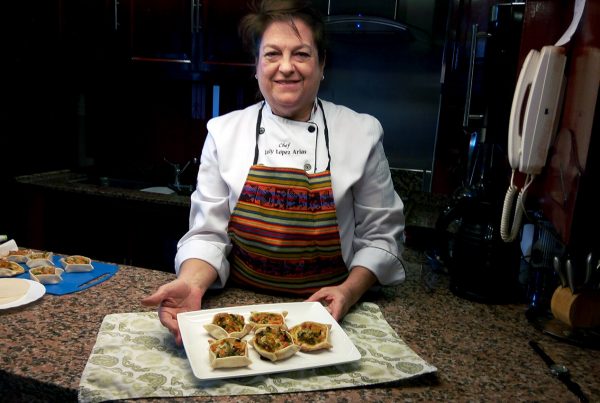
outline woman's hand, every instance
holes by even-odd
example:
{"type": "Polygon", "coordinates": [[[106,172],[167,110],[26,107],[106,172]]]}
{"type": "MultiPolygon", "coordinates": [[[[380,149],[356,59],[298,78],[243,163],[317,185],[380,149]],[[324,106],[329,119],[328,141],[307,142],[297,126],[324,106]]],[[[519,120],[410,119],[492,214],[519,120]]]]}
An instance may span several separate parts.
{"type": "Polygon", "coordinates": [[[199,310],[201,306],[201,300],[203,295],[203,291],[196,287],[191,286],[185,281],[181,279],[177,279],[162,286],[153,294],[143,299],[142,304],[148,306],[158,306],[158,313],[161,323],[173,334],[177,345],[181,345],[182,341],[177,318],[177,313],[199,310]]]}
{"type": "Polygon", "coordinates": [[[371,271],[361,266],[356,266],[351,271],[347,279],[340,285],[322,288],[309,297],[306,302],[314,302],[318,301],[322,302],[333,317],[338,322],[346,315],[349,310],[372,285],[376,283],[376,278],[371,271]]]}
{"type": "Polygon", "coordinates": [[[350,295],[349,291],[343,288],[341,284],[338,286],[326,287],[322,288],[309,297],[306,301],[309,302],[321,302],[325,305],[326,309],[338,323],[343,318],[355,302],[353,297],[350,295]]]}
{"type": "Polygon", "coordinates": [[[141,301],[143,305],[150,306],[158,306],[158,313],[161,323],[173,334],[177,345],[182,345],[182,340],[176,314],[184,312],[195,311],[200,309],[203,296],[208,288],[217,278],[217,273],[212,267],[205,262],[195,259],[189,259],[184,262],[181,267],[178,278],[169,283],[163,285],[153,294],[145,298],[141,301]]]}

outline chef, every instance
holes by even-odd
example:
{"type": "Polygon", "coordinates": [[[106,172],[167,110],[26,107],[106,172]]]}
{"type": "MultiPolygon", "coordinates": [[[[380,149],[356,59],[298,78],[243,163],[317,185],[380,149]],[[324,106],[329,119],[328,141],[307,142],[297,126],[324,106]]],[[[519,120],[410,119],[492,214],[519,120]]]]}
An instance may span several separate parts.
{"type": "Polygon", "coordinates": [[[182,344],[176,314],[200,309],[203,296],[209,288],[222,288],[228,282],[266,292],[307,297],[307,301],[321,301],[336,320],[340,320],[368,289],[377,285],[399,284],[406,277],[400,257],[404,224],[403,203],[394,190],[382,143],[383,130],[377,118],[317,98],[319,86],[324,77],[325,55],[323,18],[306,0],[265,0],[240,22],[240,32],[245,43],[255,55],[258,86],[263,99],[254,105],[210,120],[207,125],[208,132],[202,153],[195,192],[191,196],[189,231],[179,241],[175,263],[177,279],[163,286],[142,301],[146,305],[158,306],[160,320],[182,344]]]}

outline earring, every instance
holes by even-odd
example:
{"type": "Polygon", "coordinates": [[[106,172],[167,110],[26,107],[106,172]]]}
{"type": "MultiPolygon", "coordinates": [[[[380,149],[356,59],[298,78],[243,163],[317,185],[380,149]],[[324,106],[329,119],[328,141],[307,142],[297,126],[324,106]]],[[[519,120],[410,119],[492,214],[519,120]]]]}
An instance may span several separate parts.
{"type": "Polygon", "coordinates": [[[255,79],[259,78],[257,76],[257,74],[254,75],[255,79]]]}
{"type": "Polygon", "coordinates": [[[321,81],[322,80],[323,81],[325,77],[323,74],[321,81]]]}

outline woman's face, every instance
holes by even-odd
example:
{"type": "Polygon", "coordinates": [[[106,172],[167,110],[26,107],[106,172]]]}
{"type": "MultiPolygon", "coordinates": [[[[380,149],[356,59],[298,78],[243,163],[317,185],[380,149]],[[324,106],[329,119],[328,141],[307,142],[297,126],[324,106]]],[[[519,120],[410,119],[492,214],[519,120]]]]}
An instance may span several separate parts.
{"type": "Polygon", "coordinates": [[[305,121],[309,119],[323,73],[324,63],[320,63],[312,32],[308,26],[300,19],[293,19],[300,35],[295,32],[288,22],[274,22],[265,30],[260,45],[258,58],[256,63],[257,77],[260,91],[271,107],[274,114],[294,120],[305,121]]]}

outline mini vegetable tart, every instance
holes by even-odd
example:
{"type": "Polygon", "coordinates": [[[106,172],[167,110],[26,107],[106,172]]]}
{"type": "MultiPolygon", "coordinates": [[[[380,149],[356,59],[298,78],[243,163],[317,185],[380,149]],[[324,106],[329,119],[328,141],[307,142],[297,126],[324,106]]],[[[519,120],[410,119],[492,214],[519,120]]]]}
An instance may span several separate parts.
{"type": "Polygon", "coordinates": [[[52,262],[53,252],[40,252],[38,253],[33,253],[28,255],[27,258],[26,264],[29,268],[33,268],[43,266],[53,266],[53,260],[52,262]]]}
{"type": "Polygon", "coordinates": [[[7,257],[6,255],[6,260],[19,263],[25,263],[28,259],[28,255],[32,254],[33,253],[31,250],[27,249],[18,249],[20,250],[9,251],[7,257]]]}
{"type": "Polygon", "coordinates": [[[40,283],[45,284],[57,284],[63,280],[61,276],[63,269],[57,267],[52,265],[48,265],[42,266],[35,267],[29,270],[29,272],[31,279],[40,283]]]}
{"type": "Polygon", "coordinates": [[[230,368],[249,366],[252,362],[248,355],[248,351],[247,342],[234,337],[229,337],[218,340],[209,339],[209,361],[212,368],[230,368]]]}
{"type": "Polygon", "coordinates": [[[332,346],[329,339],[331,324],[326,324],[310,321],[306,321],[292,327],[289,331],[295,343],[299,346],[301,351],[312,351],[331,348],[332,346]]]}
{"type": "Polygon", "coordinates": [[[88,272],[93,270],[94,268],[91,263],[91,259],[87,257],[79,255],[71,255],[73,256],[68,256],[60,259],[60,262],[66,272],[88,272]]]}
{"type": "Polygon", "coordinates": [[[17,263],[9,260],[0,260],[0,277],[12,277],[24,273],[23,267],[17,263]]]}
{"type": "Polygon", "coordinates": [[[254,312],[254,311],[250,313],[249,323],[253,325],[254,332],[261,327],[269,325],[276,326],[281,326],[285,329],[287,329],[285,322],[285,318],[288,312],[287,311],[283,311],[279,313],[275,312],[254,312]]]}
{"type": "Polygon", "coordinates": [[[290,333],[286,330],[279,326],[264,326],[257,329],[254,336],[251,340],[252,345],[257,352],[263,357],[275,362],[289,358],[300,350],[300,346],[296,345],[290,333]]]}
{"type": "Polygon", "coordinates": [[[245,322],[244,315],[222,312],[214,315],[211,323],[203,325],[204,327],[213,338],[217,339],[221,339],[229,337],[242,338],[251,331],[253,326],[249,323],[245,322]]]}

